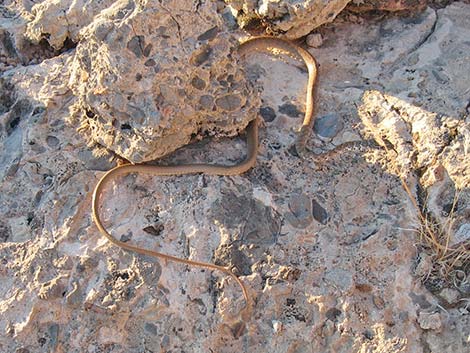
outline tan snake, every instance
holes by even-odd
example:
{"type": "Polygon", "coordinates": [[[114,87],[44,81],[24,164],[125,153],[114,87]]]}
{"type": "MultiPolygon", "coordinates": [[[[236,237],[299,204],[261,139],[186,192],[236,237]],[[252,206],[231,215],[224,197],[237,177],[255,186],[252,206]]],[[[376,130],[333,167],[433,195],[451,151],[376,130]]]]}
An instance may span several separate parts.
{"type": "MultiPolygon", "coordinates": [[[[105,173],[97,184],[93,192],[92,209],[93,218],[99,231],[112,243],[126,250],[166,260],[207,269],[220,271],[233,278],[241,288],[245,302],[245,306],[240,313],[243,322],[247,322],[252,312],[252,303],[247,290],[243,282],[228,268],[214,264],[179,258],[174,256],[138,247],[116,239],[106,230],[101,220],[99,213],[100,198],[105,187],[112,179],[131,173],[140,173],[163,176],[204,173],[211,175],[236,175],[244,173],[255,165],[258,149],[258,124],[256,118],[248,124],[246,129],[247,139],[247,155],[244,161],[236,165],[230,166],[206,164],[187,164],[181,165],[159,166],[140,164],[129,164],[118,166],[105,173]]],[[[305,148],[306,140],[311,130],[313,119],[314,104],[313,100],[317,69],[315,60],[307,51],[292,43],[280,39],[269,37],[254,37],[240,44],[238,50],[241,56],[253,51],[272,51],[272,49],[280,49],[301,60],[306,64],[308,71],[308,79],[306,101],[306,110],[303,122],[299,132],[296,145],[297,151],[305,148]]]]}

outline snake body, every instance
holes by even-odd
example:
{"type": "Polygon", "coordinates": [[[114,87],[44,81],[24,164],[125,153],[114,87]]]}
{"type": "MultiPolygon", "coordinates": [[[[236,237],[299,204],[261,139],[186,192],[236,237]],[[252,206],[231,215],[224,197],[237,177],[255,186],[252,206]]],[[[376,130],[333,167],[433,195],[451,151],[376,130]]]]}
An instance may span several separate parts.
{"type": "MultiPolygon", "coordinates": [[[[240,313],[241,317],[244,322],[248,321],[252,311],[252,302],[244,284],[229,268],[209,263],[185,259],[132,245],[117,239],[110,234],[103,225],[99,212],[101,197],[106,186],[115,178],[132,173],[140,173],[161,176],[193,174],[202,173],[212,175],[236,175],[244,173],[255,165],[258,149],[258,124],[256,118],[247,125],[246,131],[247,147],[248,152],[244,161],[236,165],[231,166],[207,164],[187,164],[181,165],[159,166],[140,164],[128,164],[115,167],[104,174],[98,182],[93,192],[92,205],[92,213],[95,224],[99,230],[111,243],[129,251],[165,260],[222,272],[234,279],[240,287],[246,304],[240,313]]],[[[305,116],[298,137],[296,147],[301,149],[305,147],[306,139],[313,123],[313,99],[317,70],[315,60],[307,51],[292,43],[280,39],[269,37],[254,37],[240,44],[238,51],[241,56],[253,51],[270,51],[275,48],[287,52],[295,58],[302,60],[307,66],[309,76],[307,85],[306,106],[305,116]]]]}

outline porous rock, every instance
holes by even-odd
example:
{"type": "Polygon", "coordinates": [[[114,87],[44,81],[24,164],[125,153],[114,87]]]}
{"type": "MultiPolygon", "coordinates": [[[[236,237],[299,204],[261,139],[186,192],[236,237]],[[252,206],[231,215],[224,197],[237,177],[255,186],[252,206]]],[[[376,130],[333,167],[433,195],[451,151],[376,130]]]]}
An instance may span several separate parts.
{"type": "MultiPolygon", "coordinates": [[[[322,155],[306,154],[303,160],[288,152],[301,118],[280,113],[278,108],[289,101],[301,112],[304,108],[306,73],[288,62],[257,53],[246,59],[257,85],[263,86],[263,107],[272,107],[260,131],[260,147],[256,167],[242,175],[224,176],[195,175],[158,177],[138,174],[119,177],[104,190],[100,212],[110,234],[130,244],[184,258],[230,266],[246,285],[254,304],[252,317],[241,323],[236,315],[245,303],[237,283],[221,272],[177,264],[122,250],[99,233],[92,220],[90,208],[93,190],[104,170],[117,164],[115,158],[88,142],[69,122],[70,114],[79,111],[85,96],[69,89],[70,77],[76,74],[80,43],[89,39],[78,36],[78,46],[49,59],[41,57],[39,65],[15,66],[2,73],[0,99],[0,320],[1,352],[142,352],[146,351],[227,352],[427,352],[466,353],[470,326],[466,297],[468,293],[468,265],[455,272],[455,284],[460,294],[446,292],[442,279],[431,284],[454,304],[444,306],[421,282],[432,275],[434,256],[416,257],[420,251],[419,218],[390,162],[398,161],[406,176],[418,166],[424,174],[408,181],[411,191],[420,186],[438,199],[447,200],[446,185],[454,185],[458,199],[456,213],[463,221],[468,208],[468,158],[467,77],[466,62],[457,55],[469,36],[470,27],[462,14],[469,13],[467,4],[456,2],[438,11],[429,9],[418,16],[371,21],[367,25],[343,23],[325,31],[325,44],[311,51],[322,66],[316,117],[336,112],[344,124],[331,143],[314,135],[307,142],[308,149],[341,147],[337,153],[322,155]],[[378,142],[343,148],[353,134],[358,139],[373,139],[378,142]],[[434,75],[427,59],[440,63],[442,68],[434,75]],[[368,121],[380,134],[368,134],[364,125],[368,121]],[[289,213],[297,215],[297,227],[290,222],[289,213]],[[416,86],[412,64],[414,72],[424,72],[416,86]]],[[[215,141],[206,139],[181,149],[163,159],[161,163],[236,163],[244,158],[245,144],[240,137],[215,141]]],[[[139,32],[125,43],[114,42],[122,51],[121,56],[132,55],[151,68],[164,59],[146,58],[139,32]]],[[[211,20],[200,41],[218,41],[211,20]]],[[[207,80],[202,75],[187,82],[195,89],[207,89],[207,80]]],[[[237,98],[224,96],[218,103],[229,110],[239,103],[237,98]]],[[[218,99],[201,95],[201,106],[210,107],[218,99]]],[[[80,34],[106,19],[101,12],[80,34]]],[[[199,63],[208,55],[202,49],[193,61],[199,63]]],[[[448,210],[447,202],[435,202],[440,212],[448,210]]],[[[468,221],[457,225],[464,232],[468,221]]]]}
{"type": "Polygon", "coordinates": [[[294,0],[265,0],[256,2],[243,0],[228,0],[227,2],[237,13],[241,25],[248,25],[250,21],[257,20],[269,23],[270,30],[283,33],[287,38],[292,39],[299,38],[306,35],[314,29],[326,23],[332,22],[337,15],[343,10],[350,0],[338,0],[322,2],[306,0],[301,2],[294,0]]]}
{"type": "Polygon", "coordinates": [[[79,99],[75,108],[75,121],[90,138],[132,162],[141,162],[155,159],[185,145],[193,138],[206,135],[221,136],[232,136],[243,130],[259,109],[259,102],[252,86],[246,81],[242,66],[237,61],[235,50],[237,42],[226,30],[223,20],[217,12],[216,5],[208,1],[197,7],[188,10],[186,4],[174,1],[163,4],[150,2],[141,4],[129,2],[118,2],[98,16],[94,22],[80,32],[83,38],[77,46],[70,82],[70,87],[79,99]]]}

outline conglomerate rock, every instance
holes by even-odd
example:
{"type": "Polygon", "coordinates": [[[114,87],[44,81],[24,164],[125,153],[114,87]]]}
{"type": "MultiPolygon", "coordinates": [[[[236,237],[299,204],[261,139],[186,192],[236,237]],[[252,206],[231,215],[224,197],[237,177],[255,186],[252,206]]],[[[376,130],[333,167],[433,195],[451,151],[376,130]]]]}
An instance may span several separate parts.
{"type": "Polygon", "coordinates": [[[69,86],[80,101],[74,108],[82,130],[89,134],[90,138],[132,162],[141,162],[156,159],[188,143],[191,139],[206,136],[233,136],[243,130],[249,121],[255,118],[259,103],[253,88],[247,81],[233,51],[237,44],[232,35],[227,33],[222,17],[217,13],[215,4],[208,2],[194,9],[188,9],[185,2],[149,3],[145,5],[122,2],[105,11],[89,26],[81,31],[82,39],[77,47],[69,86]]]}
{"type": "Polygon", "coordinates": [[[351,0],[341,0],[325,1],[307,0],[303,1],[291,0],[269,0],[257,1],[235,0],[225,0],[236,13],[238,18],[242,25],[247,24],[253,20],[261,20],[266,22],[271,30],[285,34],[286,38],[293,39],[302,37],[323,24],[332,22],[337,15],[342,11],[351,0]]]}
{"type": "MultiPolygon", "coordinates": [[[[108,242],[95,227],[90,216],[91,191],[103,172],[116,165],[116,156],[103,147],[89,146],[89,140],[77,133],[73,120],[85,106],[93,114],[98,77],[93,70],[86,71],[86,53],[105,56],[102,62],[134,57],[131,72],[150,59],[171,65],[152,48],[146,58],[147,32],[127,33],[127,41],[106,44],[113,56],[91,51],[92,45],[106,42],[109,35],[126,34],[123,22],[135,15],[143,23],[146,17],[141,2],[121,19],[113,17],[124,2],[115,2],[79,31],[77,47],[25,67],[17,62],[0,75],[0,325],[0,352],[49,352],[263,352],[468,352],[470,277],[469,267],[460,266],[451,288],[438,279],[429,281],[435,255],[420,252],[419,219],[392,164],[408,171],[418,169],[422,174],[407,180],[414,195],[419,187],[428,192],[430,209],[444,221],[454,217],[452,245],[465,240],[468,233],[469,185],[468,72],[467,49],[470,25],[466,16],[470,5],[458,2],[436,11],[431,9],[406,19],[392,18],[363,25],[344,22],[324,32],[322,45],[310,50],[320,63],[315,132],[307,146],[311,152],[301,159],[290,149],[295,138],[294,128],[301,123],[307,74],[289,61],[253,53],[243,64],[254,87],[263,86],[260,114],[264,121],[260,134],[260,149],[256,166],[245,174],[228,177],[200,175],[157,177],[132,174],[118,179],[105,191],[101,211],[106,227],[120,240],[189,259],[228,265],[246,284],[255,304],[253,316],[241,327],[235,314],[244,305],[238,286],[224,275],[125,252],[108,242]],[[106,23],[111,31],[100,41],[98,23],[106,23]],[[449,202],[458,195],[457,208],[449,215],[449,202]]],[[[210,141],[206,139],[180,149],[160,162],[170,164],[204,162],[235,163],[243,158],[245,145],[240,137],[210,141]]],[[[208,25],[200,45],[214,41],[221,53],[229,53],[235,42],[223,42],[224,30],[211,39],[214,19],[196,19],[208,25]]],[[[143,75],[141,80],[128,83],[139,93],[145,83],[159,86],[146,91],[150,101],[165,82],[154,82],[143,75]]],[[[126,88],[118,76],[103,87],[119,94],[126,88]]],[[[103,91],[97,99],[120,100],[103,91]]],[[[9,27],[9,31],[25,31],[26,26],[9,27]]],[[[103,80],[113,77],[101,66],[103,80]]],[[[194,2],[210,10],[210,3],[194,2]]],[[[90,124],[101,119],[90,114],[90,124]]],[[[23,34],[8,32],[18,39],[23,34]]],[[[175,62],[175,76],[181,75],[175,62]]]]}
{"type": "Polygon", "coordinates": [[[365,12],[374,10],[395,12],[400,11],[404,13],[410,11],[413,13],[424,10],[428,1],[424,0],[334,0],[327,1],[309,0],[264,0],[260,1],[242,0],[226,0],[234,12],[240,25],[244,28],[250,29],[255,24],[262,24],[270,32],[282,35],[289,39],[296,39],[304,36],[322,25],[332,22],[341,12],[344,8],[356,12],[365,12]]]}

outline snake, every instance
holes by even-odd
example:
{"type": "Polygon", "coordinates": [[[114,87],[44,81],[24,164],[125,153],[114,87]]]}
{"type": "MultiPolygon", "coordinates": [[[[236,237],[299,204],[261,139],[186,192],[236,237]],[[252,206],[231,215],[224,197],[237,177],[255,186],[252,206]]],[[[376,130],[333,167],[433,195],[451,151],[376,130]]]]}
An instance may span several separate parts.
{"type": "MultiPolygon", "coordinates": [[[[186,259],[129,244],[114,237],[104,226],[99,211],[103,192],[108,184],[118,177],[133,173],[144,174],[149,174],[153,176],[171,176],[203,173],[209,175],[231,176],[243,174],[255,165],[259,148],[258,143],[258,118],[256,117],[248,123],[246,129],[247,151],[246,158],[241,162],[235,165],[201,164],[156,165],[138,164],[126,164],[117,166],[105,173],[100,179],[96,185],[92,195],[92,217],[100,233],[113,244],[125,250],[163,260],[221,272],[232,278],[240,288],[246,305],[238,312],[243,324],[250,319],[253,309],[253,301],[243,281],[227,267],[210,263],[186,259]]],[[[271,52],[275,50],[279,50],[304,63],[307,67],[308,75],[305,115],[301,126],[298,131],[297,140],[295,146],[299,151],[305,148],[306,141],[312,128],[314,111],[314,91],[317,74],[317,65],[315,60],[309,52],[292,42],[273,37],[252,37],[241,43],[238,47],[238,52],[241,58],[254,51],[271,52]]]]}

